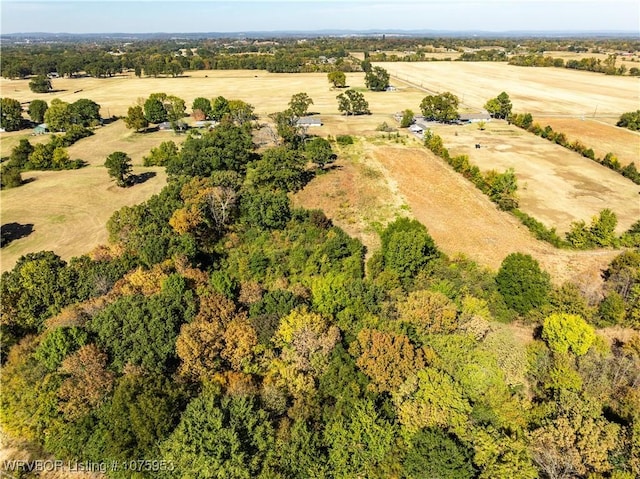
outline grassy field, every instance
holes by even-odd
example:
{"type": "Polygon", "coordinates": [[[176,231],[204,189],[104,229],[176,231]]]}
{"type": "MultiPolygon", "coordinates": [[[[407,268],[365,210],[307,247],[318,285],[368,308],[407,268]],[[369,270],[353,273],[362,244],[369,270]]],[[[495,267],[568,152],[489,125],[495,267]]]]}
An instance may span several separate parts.
{"type": "MultiPolygon", "coordinates": [[[[123,206],[140,203],[161,190],[166,182],[164,168],[141,168],[142,158],[151,148],[168,139],[180,142],[184,137],[165,132],[156,132],[144,135],[136,134],[125,128],[121,120],[96,130],[94,136],[81,140],[68,149],[72,159],[81,158],[90,165],[78,170],[56,171],[35,171],[22,174],[27,183],[19,188],[0,191],[2,225],[16,223],[33,226],[33,231],[27,236],[16,240],[1,249],[0,266],[1,272],[11,269],[19,257],[29,252],[51,249],[65,259],[82,254],[107,241],[106,223],[113,212],[123,206]],[[140,184],[124,189],[118,187],[111,181],[103,165],[107,155],[115,151],[124,151],[131,156],[134,164],[133,174],[150,173],[155,175],[140,184]]],[[[9,133],[12,142],[16,142],[26,134],[9,133]]],[[[31,137],[26,135],[33,142],[47,140],[47,135],[31,137]]],[[[3,135],[2,142],[4,148],[5,139],[3,135]]]]}
{"type": "Polygon", "coordinates": [[[0,270],[5,271],[11,269],[20,256],[29,252],[52,250],[65,259],[88,252],[98,245],[106,243],[108,235],[105,225],[112,213],[123,206],[140,203],[161,190],[167,180],[163,168],[134,168],[134,173],[151,172],[156,175],[141,184],[124,189],[118,187],[109,178],[105,168],[90,166],[77,170],[65,171],[29,172],[22,176],[33,181],[21,187],[0,192],[3,225],[15,222],[24,225],[33,225],[33,232],[25,237],[14,241],[1,249],[0,270]]]}
{"type": "Polygon", "coordinates": [[[293,196],[293,204],[311,209],[321,208],[330,219],[350,235],[359,239],[367,248],[367,256],[380,247],[379,233],[384,226],[398,216],[410,216],[409,209],[394,180],[386,174],[384,167],[377,161],[370,144],[360,139],[352,146],[340,148],[338,160],[324,173],[316,177],[304,189],[293,196]]]}
{"type": "MultiPolygon", "coordinates": [[[[566,51],[545,51],[544,56],[556,58],[561,58],[565,60],[580,60],[584,58],[595,58],[601,60],[603,63],[610,55],[606,53],[593,53],[583,52],[579,53],[566,51]]],[[[628,69],[633,67],[640,68],[640,55],[632,55],[630,56],[618,56],[616,62],[616,67],[623,65],[628,69]]]]}
{"type": "MultiPolygon", "coordinates": [[[[397,63],[388,62],[375,64],[388,70],[394,79],[403,80],[420,87],[431,93],[449,91],[457,95],[463,106],[471,110],[480,110],[488,99],[496,96],[503,91],[508,93],[513,103],[514,112],[531,112],[534,116],[555,115],[592,116],[597,107],[597,117],[619,117],[621,113],[636,110],[640,100],[640,79],[629,77],[615,77],[586,72],[555,68],[518,67],[496,62],[443,62],[397,63]]],[[[418,104],[410,106],[417,108],[418,104]]]]}
{"type": "MultiPolygon", "coordinates": [[[[324,125],[309,131],[320,136],[346,134],[371,138],[381,134],[375,128],[384,121],[395,127],[393,113],[409,107],[418,113],[420,101],[427,93],[420,83],[435,91],[450,90],[462,97],[468,110],[479,110],[487,99],[504,90],[511,95],[516,110],[550,114],[582,115],[598,102],[600,112],[619,113],[633,109],[638,101],[637,79],[605,76],[567,70],[519,68],[495,63],[434,62],[418,64],[389,63],[382,65],[404,78],[409,76],[414,84],[393,80],[399,90],[391,92],[366,92],[363,73],[347,73],[347,84],[363,92],[373,115],[347,118],[337,112],[336,89],[331,88],[324,74],[272,74],[261,71],[193,71],[180,78],[137,78],[127,74],[108,79],[54,79],[55,94],[33,94],[28,88],[28,80],[0,80],[1,95],[21,100],[60,98],[69,102],[88,97],[101,105],[103,116],[124,115],[128,107],[153,92],[165,92],[185,99],[188,109],[195,97],[213,98],[219,95],[242,99],[254,105],[263,122],[268,114],[285,109],[292,94],[305,91],[315,101],[310,110],[319,113],[324,125]]],[[[397,170],[401,164],[420,165],[426,151],[404,147],[391,151],[378,140],[364,142],[360,149],[346,151],[334,170],[315,179],[306,189],[295,196],[296,204],[325,209],[338,225],[359,238],[371,249],[377,247],[376,229],[396,215],[410,212],[429,226],[450,254],[458,250],[494,268],[509,250],[535,251],[546,246],[532,240],[524,228],[515,223],[495,235],[477,239],[468,234],[468,228],[452,224],[450,219],[464,210],[473,217],[475,208],[483,214],[494,205],[474,202],[452,207],[448,198],[430,205],[416,200],[412,192],[420,192],[427,182],[437,184],[442,171],[413,171],[409,174],[397,170]],[[468,245],[457,245],[456,238],[469,236],[468,245]],[[486,252],[493,241],[493,252],[486,252]]],[[[125,128],[122,121],[115,121],[68,149],[71,157],[85,160],[91,165],[81,170],[60,172],[31,172],[24,176],[36,180],[18,189],[0,192],[2,223],[34,224],[34,232],[2,249],[2,271],[10,268],[22,253],[50,248],[65,258],[84,253],[106,240],[105,221],[120,206],[139,203],[160,190],[166,180],[162,171],[144,183],[122,191],[114,186],[102,166],[107,155],[114,151],[128,152],[139,171],[143,156],[153,147],[166,140],[180,141],[184,138],[164,131],[138,135],[125,128]]],[[[630,224],[638,188],[611,171],[523,131],[495,122],[483,133],[475,127],[442,127],[440,132],[452,153],[467,153],[482,169],[514,167],[520,180],[523,209],[548,224],[564,228],[575,219],[588,219],[604,207],[612,207],[619,216],[621,228],[630,224]],[[473,143],[483,143],[484,149],[469,151],[473,143]]],[[[575,253],[570,260],[546,261],[554,271],[579,271],[594,255],[575,253]]],[[[29,132],[1,133],[0,142],[3,157],[24,136],[35,142],[46,141],[48,137],[30,137],[29,132]]],[[[474,188],[453,174],[441,184],[454,195],[474,188]]],[[[412,136],[407,145],[420,146],[412,136]]],[[[486,224],[493,225],[490,215],[486,224]]],[[[505,214],[498,212],[502,222],[505,214]]]]}
{"type": "Polygon", "coordinates": [[[640,217],[639,186],[617,173],[573,152],[502,121],[487,122],[484,132],[475,124],[460,126],[439,125],[433,129],[442,139],[452,155],[464,154],[469,156],[471,163],[478,165],[483,172],[492,169],[500,171],[513,167],[518,179],[521,209],[550,227],[555,227],[561,232],[568,230],[571,222],[581,219],[589,222],[591,218],[604,208],[611,208],[619,218],[618,231],[622,232],[640,217]],[[480,150],[475,148],[474,144],[481,144],[480,150]]]}
{"type": "Polygon", "coordinates": [[[533,255],[558,283],[569,280],[590,288],[596,288],[601,281],[600,272],[618,252],[611,250],[601,250],[580,252],[555,249],[548,244],[534,239],[526,228],[512,215],[501,211],[483,194],[440,159],[408,137],[403,144],[373,138],[365,141],[340,158],[335,169],[314,179],[306,188],[295,196],[295,203],[310,208],[322,208],[335,223],[349,233],[361,239],[370,251],[379,246],[379,240],[373,231],[398,216],[414,217],[423,223],[440,248],[449,255],[462,254],[495,271],[510,252],[523,252],[533,255]]]}
{"type": "MultiPolygon", "coordinates": [[[[255,105],[257,114],[263,116],[286,109],[292,95],[299,92],[305,92],[315,101],[309,110],[326,114],[339,114],[336,97],[341,91],[330,87],[326,74],[277,74],[260,71],[201,71],[189,72],[180,78],[137,78],[131,74],[101,79],[94,78],[60,79],[53,80],[53,86],[58,92],[45,94],[35,94],[28,89],[28,80],[14,80],[0,79],[0,89],[2,95],[24,102],[37,98],[50,102],[54,97],[70,103],[82,98],[89,98],[101,105],[102,116],[126,115],[128,107],[136,104],[138,99],[148,97],[150,93],[159,92],[175,95],[185,100],[189,112],[193,101],[196,97],[214,98],[221,95],[229,99],[241,99],[255,105]]],[[[364,73],[347,73],[347,82],[350,87],[362,89],[373,113],[394,112],[404,108],[400,103],[406,103],[406,108],[419,104],[425,93],[418,88],[407,87],[398,92],[370,92],[365,90],[364,73]]]]}
{"type": "Polygon", "coordinates": [[[535,117],[534,121],[538,123],[543,127],[549,125],[556,131],[565,133],[570,141],[579,140],[588,147],[593,149],[597,157],[601,158],[610,152],[615,153],[622,166],[634,162],[640,169],[640,132],[636,132],[623,128],[613,126],[612,124],[589,118],[582,119],[547,117],[535,117]]]}

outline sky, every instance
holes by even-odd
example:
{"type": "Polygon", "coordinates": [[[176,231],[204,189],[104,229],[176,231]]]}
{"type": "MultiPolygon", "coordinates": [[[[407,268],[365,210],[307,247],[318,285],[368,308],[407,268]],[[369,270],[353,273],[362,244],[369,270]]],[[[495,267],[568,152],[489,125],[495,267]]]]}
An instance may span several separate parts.
{"type": "Polygon", "coordinates": [[[307,31],[327,29],[336,30],[440,30],[497,32],[512,31],[622,31],[640,34],[640,2],[624,0],[599,0],[595,1],[575,0],[427,0],[419,1],[299,0],[277,1],[157,0],[135,1],[124,0],[94,1],[39,0],[0,0],[1,33],[49,32],[54,33],[121,33],[236,32],[298,30],[307,31]]]}

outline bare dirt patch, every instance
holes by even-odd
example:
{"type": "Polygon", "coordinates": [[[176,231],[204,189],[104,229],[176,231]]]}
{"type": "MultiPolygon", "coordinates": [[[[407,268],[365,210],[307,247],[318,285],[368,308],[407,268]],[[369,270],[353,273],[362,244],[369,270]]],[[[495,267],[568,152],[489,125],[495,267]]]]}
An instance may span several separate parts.
{"type": "Polygon", "coordinates": [[[623,232],[640,218],[640,187],[621,175],[578,154],[518,128],[503,121],[490,121],[483,132],[476,124],[462,126],[452,125],[439,125],[432,128],[442,139],[452,155],[467,154],[471,162],[484,171],[494,169],[499,171],[514,168],[519,184],[518,194],[521,208],[549,227],[555,227],[561,232],[567,231],[573,221],[582,220],[588,222],[603,209],[608,208],[615,212],[618,218],[618,233],[623,232]],[[480,143],[480,150],[474,147],[480,143]]]}

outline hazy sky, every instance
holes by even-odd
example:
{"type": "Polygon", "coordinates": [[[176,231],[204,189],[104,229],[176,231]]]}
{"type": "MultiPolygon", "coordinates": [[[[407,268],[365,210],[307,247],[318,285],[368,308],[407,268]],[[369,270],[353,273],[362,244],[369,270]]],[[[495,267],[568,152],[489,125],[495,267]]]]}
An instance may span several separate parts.
{"type": "Polygon", "coordinates": [[[573,0],[481,0],[365,1],[309,0],[272,1],[160,0],[135,1],[121,0],[102,1],[26,0],[0,0],[2,33],[33,32],[96,33],[121,32],[132,33],[155,32],[224,32],[335,29],[374,30],[397,29],[509,31],[513,30],[614,31],[640,32],[640,2],[624,0],[601,0],[595,1],[573,0]]]}

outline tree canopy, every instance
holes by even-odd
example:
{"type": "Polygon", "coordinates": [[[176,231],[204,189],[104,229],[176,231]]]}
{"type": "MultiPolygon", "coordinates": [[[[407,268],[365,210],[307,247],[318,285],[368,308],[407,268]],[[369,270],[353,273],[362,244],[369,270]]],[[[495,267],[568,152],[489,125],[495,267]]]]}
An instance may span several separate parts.
{"type": "Polygon", "coordinates": [[[457,96],[449,92],[446,92],[438,95],[431,95],[427,96],[421,101],[420,106],[423,116],[428,120],[438,121],[446,123],[455,120],[459,117],[458,110],[459,100],[457,96]]]}

